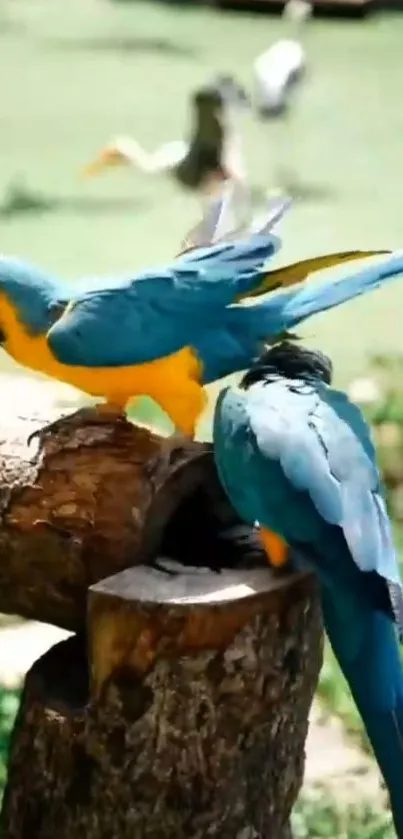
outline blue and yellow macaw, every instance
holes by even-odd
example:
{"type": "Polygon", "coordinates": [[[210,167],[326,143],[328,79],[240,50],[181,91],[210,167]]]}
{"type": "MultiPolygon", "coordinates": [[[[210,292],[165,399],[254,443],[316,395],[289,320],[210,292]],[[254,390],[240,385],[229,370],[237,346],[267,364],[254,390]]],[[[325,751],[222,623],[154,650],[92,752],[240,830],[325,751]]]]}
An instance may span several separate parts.
{"type": "Polygon", "coordinates": [[[268,350],[243,378],[239,386],[226,388],[220,394],[216,405],[213,436],[215,458],[222,486],[243,521],[261,526],[267,552],[277,565],[287,558],[287,546],[293,547],[297,568],[315,571],[319,579],[325,627],[332,646],[361,715],[389,792],[398,837],[403,838],[403,675],[395,624],[401,634],[403,627],[403,600],[402,587],[383,490],[369,429],[359,409],[348,400],[347,395],[331,388],[331,363],[326,357],[285,341],[268,350]]]}
{"type": "Polygon", "coordinates": [[[329,308],[377,286],[403,269],[403,257],[390,258],[358,275],[308,293],[290,288],[284,295],[272,296],[258,305],[243,306],[243,298],[263,295],[272,290],[297,284],[315,270],[377,252],[348,252],[328,255],[270,272],[266,263],[280,248],[280,240],[270,232],[272,217],[255,232],[238,240],[190,250],[175,259],[169,266],[122,279],[84,280],[71,286],[54,280],[28,265],[5,258],[0,259],[0,328],[3,348],[18,362],[76,387],[89,394],[106,399],[105,411],[121,417],[133,396],[149,395],[165,410],[182,433],[193,438],[196,422],[207,400],[203,385],[246,368],[258,354],[262,343],[298,324],[311,314],[329,308]]]}
{"type": "Polygon", "coordinates": [[[247,239],[194,250],[178,259],[165,269],[145,273],[118,286],[92,291],[76,298],[48,331],[46,338],[51,375],[66,380],[91,394],[105,397],[109,406],[122,415],[129,400],[136,395],[149,395],[165,410],[179,431],[190,437],[194,436],[196,423],[207,401],[204,385],[247,368],[260,352],[262,344],[292,330],[311,315],[333,307],[379,286],[403,272],[403,254],[386,258],[381,262],[336,282],[304,288],[293,287],[248,307],[234,300],[263,293],[277,285],[287,285],[294,271],[307,275],[307,265],[268,274],[266,264],[279,245],[272,235],[257,235],[247,239]]]}

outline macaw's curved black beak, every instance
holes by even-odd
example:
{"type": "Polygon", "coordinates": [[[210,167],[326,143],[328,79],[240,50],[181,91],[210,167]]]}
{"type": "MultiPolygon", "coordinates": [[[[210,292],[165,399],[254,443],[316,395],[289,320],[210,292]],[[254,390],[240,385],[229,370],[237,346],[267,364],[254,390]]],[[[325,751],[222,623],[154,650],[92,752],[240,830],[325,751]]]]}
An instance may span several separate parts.
{"type": "Polygon", "coordinates": [[[6,337],[5,333],[1,327],[0,325],[0,346],[3,345],[6,341],[6,337]]]}

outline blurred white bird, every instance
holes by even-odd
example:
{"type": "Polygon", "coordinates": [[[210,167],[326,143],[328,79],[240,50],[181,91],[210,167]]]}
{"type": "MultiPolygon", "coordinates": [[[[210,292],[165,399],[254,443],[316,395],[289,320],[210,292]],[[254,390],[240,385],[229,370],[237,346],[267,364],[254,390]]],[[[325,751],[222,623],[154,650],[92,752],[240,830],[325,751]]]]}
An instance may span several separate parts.
{"type": "MultiPolygon", "coordinates": [[[[262,118],[269,118],[282,114],[289,106],[291,96],[299,82],[304,76],[306,68],[306,54],[300,38],[286,38],[278,40],[256,58],[254,62],[255,99],[257,109],[262,118]]],[[[301,24],[307,20],[312,12],[312,4],[306,0],[288,0],[284,8],[283,16],[293,27],[295,36],[301,29],[301,24]]]]}
{"type": "MultiPolygon", "coordinates": [[[[279,134],[277,138],[281,159],[288,158],[286,165],[278,167],[282,187],[285,180],[289,180],[290,160],[293,156],[291,145],[291,127],[290,122],[291,112],[294,108],[294,97],[305,75],[307,64],[306,54],[302,41],[302,25],[312,14],[312,3],[307,0],[288,0],[284,8],[283,15],[288,24],[291,37],[279,39],[255,59],[253,67],[254,79],[254,105],[260,118],[264,120],[279,118],[286,127],[286,132],[272,132],[279,134]]],[[[273,135],[273,146],[275,141],[273,135]]]]}

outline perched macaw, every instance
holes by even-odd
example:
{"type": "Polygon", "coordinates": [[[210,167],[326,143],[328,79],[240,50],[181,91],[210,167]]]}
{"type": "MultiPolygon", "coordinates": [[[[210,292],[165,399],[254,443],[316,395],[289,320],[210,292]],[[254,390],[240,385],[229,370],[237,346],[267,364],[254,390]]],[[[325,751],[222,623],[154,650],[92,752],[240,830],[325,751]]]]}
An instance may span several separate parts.
{"type": "Polygon", "coordinates": [[[268,555],[278,565],[287,558],[287,545],[294,549],[297,567],[314,570],[319,578],[325,627],[331,644],[346,678],[362,718],[389,791],[398,837],[403,838],[403,674],[395,624],[401,634],[403,627],[403,600],[402,587],[382,485],[369,429],[359,409],[349,401],[347,396],[331,387],[332,364],[326,357],[285,341],[268,350],[243,377],[239,386],[225,388],[220,394],[216,405],[213,434],[215,459],[222,484],[236,511],[246,523],[259,524],[268,555]]]}
{"type": "Polygon", "coordinates": [[[204,384],[247,367],[259,352],[260,343],[298,323],[310,314],[348,299],[381,282],[402,268],[403,259],[392,259],[371,268],[371,283],[351,278],[336,286],[327,286],[312,293],[311,305],[307,306],[304,293],[300,305],[292,290],[283,298],[248,307],[234,301],[298,282],[316,269],[365,256],[368,252],[349,252],[329,255],[270,272],[265,263],[279,248],[280,240],[270,233],[271,225],[279,219],[278,208],[255,232],[238,240],[190,250],[176,259],[167,267],[116,280],[82,280],[85,292],[80,294],[80,284],[69,285],[56,281],[28,265],[5,258],[0,259],[0,325],[2,346],[17,362],[75,386],[91,395],[105,398],[104,412],[122,416],[130,399],[140,395],[149,395],[165,410],[182,433],[193,437],[197,420],[206,402],[204,384]]]}
{"type": "Polygon", "coordinates": [[[248,306],[233,301],[288,283],[294,268],[269,275],[265,264],[278,246],[272,235],[257,235],[244,240],[194,250],[178,259],[167,269],[143,274],[114,288],[90,292],[76,298],[46,334],[46,342],[53,365],[52,373],[55,377],[68,380],[88,393],[105,396],[109,407],[122,415],[130,398],[144,394],[151,396],[168,414],[179,431],[190,437],[194,436],[196,423],[206,404],[207,396],[203,386],[236,372],[246,369],[258,355],[263,343],[289,332],[311,315],[333,307],[377,287],[403,272],[403,254],[390,257],[355,274],[325,285],[289,289],[248,306]]]}

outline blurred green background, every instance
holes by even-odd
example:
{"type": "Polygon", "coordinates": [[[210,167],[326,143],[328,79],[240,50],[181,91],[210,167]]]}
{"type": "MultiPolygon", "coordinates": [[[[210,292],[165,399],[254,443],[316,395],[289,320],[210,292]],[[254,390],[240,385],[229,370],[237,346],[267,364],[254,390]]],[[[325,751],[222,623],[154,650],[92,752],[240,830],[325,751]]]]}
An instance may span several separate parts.
{"type": "MultiPolygon", "coordinates": [[[[119,273],[171,258],[185,231],[199,217],[199,197],[180,191],[169,178],[149,178],[130,169],[112,172],[92,181],[81,181],[78,170],[107,140],[117,134],[132,134],[149,150],[168,140],[186,136],[188,125],[188,98],[191,91],[217,71],[231,71],[250,88],[253,58],[284,32],[285,22],[278,17],[215,11],[190,2],[181,6],[152,2],[115,3],[99,0],[2,0],[2,22],[0,28],[0,75],[4,87],[1,114],[0,196],[3,195],[3,216],[0,220],[1,249],[34,261],[64,276],[98,272],[119,273]],[[39,195],[44,205],[42,211],[15,211],[8,188],[17,181],[39,195]]],[[[401,247],[401,160],[403,113],[401,105],[403,16],[387,14],[355,20],[312,20],[305,26],[304,37],[310,72],[297,106],[293,163],[306,190],[284,225],[284,250],[277,259],[282,262],[342,247],[401,247]]],[[[403,299],[402,283],[309,323],[303,333],[334,355],[341,383],[365,367],[368,352],[403,347],[400,313],[403,299]]],[[[245,117],[243,121],[246,160],[253,186],[271,188],[275,162],[275,126],[245,117]]]]}
{"type": "MultiPolygon", "coordinates": [[[[217,71],[231,72],[250,89],[253,58],[286,31],[284,21],[277,17],[220,11],[190,3],[181,5],[146,1],[116,3],[100,0],[0,0],[0,77],[2,81],[0,124],[0,238],[2,251],[23,257],[67,278],[82,274],[130,272],[171,259],[186,231],[199,219],[199,198],[181,191],[169,178],[150,178],[131,170],[115,171],[91,182],[81,180],[79,170],[107,140],[118,134],[132,134],[147,150],[188,133],[188,95],[217,71]]],[[[403,15],[387,13],[356,20],[312,19],[303,32],[310,70],[293,119],[293,166],[298,174],[300,196],[283,226],[284,248],[276,260],[279,264],[334,249],[402,247],[402,148],[403,15]]],[[[398,283],[307,324],[302,332],[310,343],[330,352],[335,362],[337,384],[346,386],[353,377],[367,372],[373,354],[403,353],[402,305],[403,283],[398,283]]],[[[295,830],[297,836],[387,836],[382,817],[372,810],[340,821],[331,806],[323,801],[318,806],[299,804],[295,830]]],[[[278,128],[248,116],[243,119],[245,154],[252,185],[263,191],[273,186],[279,143],[278,128]]],[[[341,714],[349,728],[362,733],[334,663],[328,656],[320,689],[328,707],[341,714]]],[[[0,762],[4,757],[7,735],[15,709],[15,695],[5,690],[0,700],[0,762]]],[[[143,420],[168,427],[163,414],[145,400],[137,413],[143,420]]],[[[0,368],[18,371],[4,355],[0,368]]],[[[208,431],[209,417],[202,424],[202,434],[208,431]]]]}

